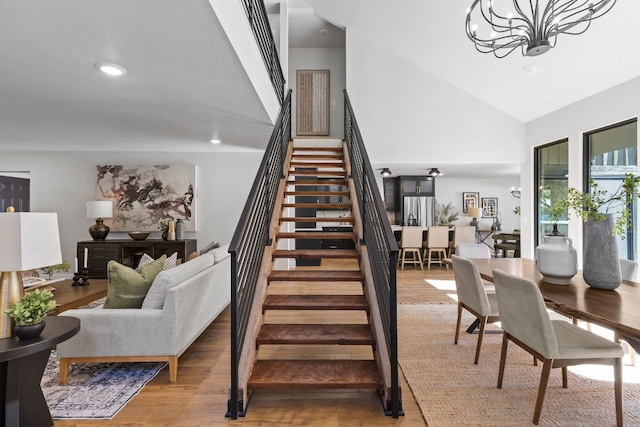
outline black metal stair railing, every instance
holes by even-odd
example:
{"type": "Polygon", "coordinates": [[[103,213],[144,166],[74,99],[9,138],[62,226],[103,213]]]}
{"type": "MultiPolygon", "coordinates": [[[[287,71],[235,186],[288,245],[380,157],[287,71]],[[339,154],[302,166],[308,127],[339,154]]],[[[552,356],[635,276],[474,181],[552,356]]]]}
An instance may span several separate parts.
{"type": "Polygon", "coordinates": [[[227,416],[235,420],[244,410],[243,403],[239,397],[239,362],[247,330],[264,250],[269,243],[269,228],[280,182],[284,178],[283,169],[287,151],[291,136],[291,90],[289,90],[283,104],[277,121],[238,224],[229,247],[231,258],[231,370],[230,393],[227,416]]]}
{"type": "Polygon", "coordinates": [[[263,58],[266,68],[269,73],[272,84],[281,104],[284,99],[284,92],[285,80],[281,66],[275,43],[264,4],[264,0],[241,0],[246,12],[248,20],[263,58]]]}
{"type": "Polygon", "coordinates": [[[396,269],[398,253],[398,246],[387,217],[377,184],[373,170],[369,161],[353,110],[346,89],[344,93],[345,117],[344,122],[345,128],[344,132],[351,165],[351,176],[353,180],[360,212],[364,244],[366,244],[384,331],[385,339],[390,361],[391,382],[390,389],[390,398],[387,402],[386,413],[395,418],[402,414],[398,373],[397,309],[396,269]]]}

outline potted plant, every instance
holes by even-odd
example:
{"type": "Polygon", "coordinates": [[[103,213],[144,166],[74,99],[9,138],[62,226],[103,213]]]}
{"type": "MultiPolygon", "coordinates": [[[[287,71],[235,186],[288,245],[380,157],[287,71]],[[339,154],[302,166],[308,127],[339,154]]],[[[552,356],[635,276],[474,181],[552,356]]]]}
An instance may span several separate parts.
{"type": "Polygon", "coordinates": [[[637,188],[640,183],[640,177],[627,173],[618,188],[614,192],[598,189],[598,183],[593,180],[589,180],[590,192],[585,193],[573,188],[568,188],[568,197],[559,204],[585,221],[585,236],[583,256],[583,275],[586,282],[594,288],[610,290],[617,288],[621,282],[619,258],[617,245],[615,237],[619,236],[624,240],[627,227],[631,222],[631,213],[629,206],[633,198],[637,196],[637,188]],[[614,214],[618,215],[614,221],[614,214]]]}
{"type": "Polygon", "coordinates": [[[438,225],[446,225],[453,224],[458,218],[458,212],[455,212],[453,204],[450,202],[447,204],[440,204],[436,202],[435,211],[435,220],[438,225]]]}
{"type": "Polygon", "coordinates": [[[32,292],[27,293],[17,302],[11,305],[5,312],[9,317],[13,319],[16,325],[14,331],[18,338],[23,339],[28,339],[36,337],[41,333],[45,326],[45,322],[43,322],[43,317],[56,308],[56,301],[52,299],[54,294],[48,289],[37,289],[32,292]]]}
{"type": "Polygon", "coordinates": [[[63,260],[63,262],[59,264],[43,267],[41,269],[43,273],[47,275],[48,280],[52,279],[54,273],[59,272],[67,272],[69,271],[71,267],[69,263],[67,261],[63,260]]]}
{"type": "Polygon", "coordinates": [[[169,223],[173,220],[169,219],[164,219],[166,220],[161,220],[158,225],[158,229],[161,230],[162,234],[162,239],[166,241],[168,237],[169,223]]]}

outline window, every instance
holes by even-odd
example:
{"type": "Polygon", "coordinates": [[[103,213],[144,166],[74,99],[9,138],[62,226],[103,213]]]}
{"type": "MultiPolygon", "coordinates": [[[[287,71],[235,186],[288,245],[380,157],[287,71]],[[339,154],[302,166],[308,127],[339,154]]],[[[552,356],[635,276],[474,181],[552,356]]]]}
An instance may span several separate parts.
{"type": "MultiPolygon", "coordinates": [[[[585,160],[584,175],[584,192],[589,190],[589,179],[596,181],[599,189],[612,191],[616,190],[627,173],[637,175],[637,120],[633,119],[584,134],[584,156],[585,160]]],[[[618,249],[620,258],[635,259],[637,251],[636,243],[637,217],[637,199],[634,199],[631,207],[632,213],[632,225],[628,228],[625,240],[618,237],[618,249]]]]}
{"type": "MultiPolygon", "coordinates": [[[[549,217],[549,210],[558,200],[562,200],[566,198],[568,193],[568,140],[561,140],[535,149],[536,181],[538,191],[536,193],[535,208],[536,226],[537,232],[535,238],[535,244],[536,246],[542,242],[542,237],[553,230],[553,224],[549,217]]],[[[565,216],[558,221],[558,231],[565,235],[568,235],[568,220],[565,216]]]]}

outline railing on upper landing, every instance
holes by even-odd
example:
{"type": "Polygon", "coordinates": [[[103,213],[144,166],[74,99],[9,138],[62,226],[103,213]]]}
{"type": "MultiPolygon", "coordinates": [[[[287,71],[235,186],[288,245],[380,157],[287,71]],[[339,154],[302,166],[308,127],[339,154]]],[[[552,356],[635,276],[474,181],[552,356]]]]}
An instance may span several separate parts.
{"type": "Polygon", "coordinates": [[[285,79],[281,67],[278,55],[264,4],[264,0],[241,0],[246,12],[251,28],[253,32],[272,82],[272,84],[280,102],[282,105],[284,98],[284,93],[285,79]]]}
{"type": "Polygon", "coordinates": [[[236,419],[240,413],[244,412],[243,403],[240,394],[238,367],[247,331],[264,251],[269,242],[269,228],[280,182],[283,177],[283,169],[289,143],[291,139],[291,90],[289,90],[283,104],[276,124],[255,179],[237,227],[230,243],[229,251],[231,255],[231,373],[229,406],[227,416],[236,419]]]}
{"type": "Polygon", "coordinates": [[[344,93],[345,117],[345,129],[344,133],[350,160],[350,168],[359,207],[360,220],[363,230],[363,242],[366,246],[372,273],[390,364],[391,381],[386,411],[390,416],[398,417],[402,411],[398,378],[397,312],[396,277],[396,269],[398,253],[398,246],[387,217],[373,170],[369,161],[353,110],[346,89],[344,93]]]}

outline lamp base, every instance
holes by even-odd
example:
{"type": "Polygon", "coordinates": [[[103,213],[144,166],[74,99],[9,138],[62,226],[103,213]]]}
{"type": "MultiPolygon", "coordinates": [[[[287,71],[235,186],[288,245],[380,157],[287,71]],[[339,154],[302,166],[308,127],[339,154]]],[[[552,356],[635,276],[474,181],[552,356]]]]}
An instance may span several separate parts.
{"type": "Polygon", "coordinates": [[[477,230],[479,224],[478,223],[477,218],[472,218],[474,219],[470,222],[470,226],[475,226],[477,230]]]}
{"type": "Polygon", "coordinates": [[[92,225],[89,229],[89,233],[92,237],[94,241],[104,241],[109,233],[110,230],[108,226],[104,225],[102,218],[96,218],[96,224],[92,225]]]}
{"type": "Polygon", "coordinates": [[[0,279],[0,338],[7,338],[13,336],[14,321],[4,312],[10,306],[20,300],[24,294],[23,285],[20,272],[0,272],[0,279]]]}

